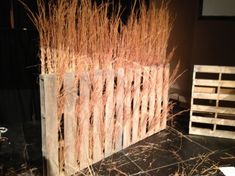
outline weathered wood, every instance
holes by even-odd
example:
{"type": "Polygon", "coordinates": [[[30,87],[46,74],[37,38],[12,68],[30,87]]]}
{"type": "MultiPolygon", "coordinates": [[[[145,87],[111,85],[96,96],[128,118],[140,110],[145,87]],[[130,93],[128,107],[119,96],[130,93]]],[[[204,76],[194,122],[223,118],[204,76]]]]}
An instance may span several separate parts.
{"type": "Polygon", "coordinates": [[[192,116],[191,119],[192,122],[202,123],[211,124],[221,125],[230,126],[235,126],[235,120],[224,119],[214,118],[207,117],[197,116],[192,116]]]}
{"type": "Polygon", "coordinates": [[[118,69],[116,73],[112,68],[105,70],[99,70],[98,68],[93,72],[82,72],[76,81],[74,73],[66,74],[64,78],[64,98],[65,102],[63,111],[64,119],[64,123],[60,122],[57,112],[58,94],[57,80],[56,75],[44,75],[40,77],[41,104],[42,120],[42,135],[43,147],[42,145],[43,155],[47,161],[48,175],[60,175],[62,174],[71,175],[106,157],[131,145],[148,136],[165,128],[168,108],[168,100],[169,78],[169,68],[165,69],[162,65],[142,68],[127,68],[125,74],[123,68],[118,69]],[[59,135],[60,127],[64,124],[64,140],[59,140],[59,135]],[[65,172],[60,173],[61,165],[65,172]],[[159,125],[162,121],[162,126],[159,125]]]}
{"type": "Polygon", "coordinates": [[[149,95],[149,117],[148,134],[149,136],[153,134],[154,134],[154,122],[155,108],[156,102],[155,104],[156,96],[156,85],[157,71],[157,67],[155,66],[151,66],[150,69],[150,87],[149,92],[150,90],[149,95]]]}
{"type": "Polygon", "coordinates": [[[162,120],[162,113],[161,115],[162,107],[162,101],[163,85],[163,66],[161,65],[160,64],[157,68],[157,75],[156,86],[157,84],[156,89],[156,105],[154,121],[154,132],[157,132],[161,130],[160,128],[160,124],[162,120]]]}
{"type": "Polygon", "coordinates": [[[212,73],[221,73],[234,74],[235,72],[235,67],[221,66],[217,66],[201,65],[195,65],[194,67],[194,71],[197,72],[212,73]]]}
{"type": "Polygon", "coordinates": [[[107,101],[106,99],[105,114],[105,157],[109,156],[112,154],[113,150],[113,140],[114,122],[114,71],[111,69],[107,70],[106,70],[105,74],[106,80],[106,90],[105,94],[107,101]]]}
{"type": "Polygon", "coordinates": [[[191,127],[190,131],[189,132],[190,134],[201,135],[206,136],[219,137],[224,138],[235,139],[235,132],[233,131],[228,131],[220,130],[212,131],[214,130],[199,128],[195,127],[191,127]]]}
{"type": "Polygon", "coordinates": [[[221,81],[217,80],[203,79],[195,79],[194,81],[194,85],[201,86],[213,86],[218,87],[218,86],[231,88],[235,88],[235,81],[227,81],[223,80],[221,81]]]}
{"type": "Polygon", "coordinates": [[[235,95],[227,94],[218,94],[220,95],[216,94],[202,93],[193,93],[192,97],[198,99],[206,99],[211,100],[215,100],[219,99],[217,100],[231,101],[235,101],[235,95]]]}
{"type": "Polygon", "coordinates": [[[41,133],[42,145],[42,149],[43,165],[43,175],[46,176],[47,171],[46,170],[47,161],[46,160],[48,157],[46,151],[47,153],[46,146],[46,122],[45,117],[46,119],[45,108],[46,110],[45,103],[46,103],[45,100],[45,92],[44,79],[44,75],[40,75],[40,100],[41,116],[41,133]]]}
{"type": "Polygon", "coordinates": [[[199,87],[195,86],[194,89],[193,93],[216,93],[216,88],[214,87],[199,87]]]}
{"type": "Polygon", "coordinates": [[[125,80],[125,91],[124,108],[124,121],[123,138],[123,146],[124,148],[128,147],[131,143],[131,136],[132,114],[131,110],[132,92],[132,88],[133,74],[132,69],[128,69],[130,68],[126,69],[125,80]]]}
{"type": "MultiPolygon", "coordinates": [[[[234,117],[235,113],[235,107],[220,107],[219,101],[235,101],[235,97],[234,92],[235,81],[223,80],[222,74],[226,73],[227,74],[235,74],[235,67],[215,66],[195,66],[194,69],[193,76],[192,95],[191,102],[190,119],[189,130],[190,134],[194,134],[210,136],[219,137],[229,138],[233,138],[234,132],[232,128],[229,130],[221,130],[217,128],[217,125],[228,127],[235,127],[235,120],[231,119],[222,119],[221,115],[234,117]],[[200,78],[201,79],[197,79],[195,75],[199,72],[208,73],[215,73],[220,74],[218,78],[214,80],[200,78]],[[207,106],[199,103],[195,104],[194,103],[195,98],[196,99],[215,100],[216,103],[215,106],[207,106]],[[193,123],[202,124],[209,124],[213,126],[213,130],[193,126],[193,123]],[[205,116],[194,116],[194,113],[210,113],[215,114],[213,118],[205,116]],[[212,85],[214,87],[208,87],[212,85]],[[220,116],[220,118],[217,117],[220,116]]],[[[206,78],[206,73],[204,77],[206,78]]]]}
{"type": "Polygon", "coordinates": [[[124,106],[124,71],[124,70],[125,69],[121,68],[117,70],[117,81],[116,98],[116,115],[115,132],[115,151],[120,151],[123,147],[122,143],[123,125],[124,106]]]}
{"type": "Polygon", "coordinates": [[[227,114],[231,114],[235,115],[235,108],[221,107],[212,106],[198,105],[192,105],[191,109],[194,111],[199,112],[207,112],[216,113],[227,114]]]}
{"type": "Polygon", "coordinates": [[[72,73],[66,73],[64,77],[64,84],[65,96],[64,117],[64,141],[65,147],[64,145],[65,151],[64,150],[65,168],[65,172],[67,175],[71,175],[77,172],[79,168],[78,166],[77,159],[76,136],[77,138],[77,119],[75,115],[75,109],[76,105],[77,93],[78,92],[75,77],[76,76],[72,73]]]}
{"type": "Polygon", "coordinates": [[[162,109],[163,107],[162,116],[161,129],[165,129],[167,124],[168,112],[168,104],[169,100],[168,102],[169,95],[168,97],[169,89],[169,64],[164,67],[164,72],[163,77],[164,75],[163,87],[164,87],[162,92],[163,96],[163,102],[162,109]]]}
{"type": "Polygon", "coordinates": [[[222,100],[231,101],[235,101],[235,95],[229,94],[219,94],[218,96],[218,100],[222,100]]]}
{"type": "Polygon", "coordinates": [[[140,90],[141,74],[141,68],[140,70],[139,68],[135,70],[134,75],[134,82],[133,99],[133,121],[132,126],[133,124],[132,130],[133,128],[132,137],[132,143],[134,143],[138,141],[139,139],[139,127],[140,105],[140,90]]]}
{"type": "Polygon", "coordinates": [[[40,89],[45,92],[40,93],[44,96],[44,108],[45,106],[44,112],[45,122],[46,124],[43,130],[44,130],[45,134],[46,140],[42,140],[47,143],[45,145],[46,153],[45,151],[47,163],[47,174],[48,176],[55,175],[59,175],[59,148],[58,133],[59,121],[57,115],[57,80],[56,75],[50,74],[52,75],[44,75],[40,77],[43,79],[44,89],[40,89]]]}
{"type": "Polygon", "coordinates": [[[100,160],[104,157],[102,139],[103,131],[102,127],[103,121],[103,101],[102,97],[103,89],[103,74],[102,70],[98,70],[94,72],[94,77],[93,81],[94,93],[92,98],[94,102],[95,100],[94,109],[93,113],[94,112],[93,116],[94,120],[93,125],[93,148],[93,161],[94,163],[99,161],[100,160]]]}
{"type": "MultiPolygon", "coordinates": [[[[192,82],[193,86],[192,84],[191,96],[195,91],[197,91],[199,90],[195,88],[198,88],[194,85],[194,81],[196,77],[196,73],[197,72],[193,71],[193,77],[192,75],[193,83],[192,82]]],[[[190,120],[189,121],[189,131],[191,131],[192,125],[192,121],[190,120]]],[[[192,107],[194,103],[194,99],[192,98],[191,97],[190,106],[191,107],[192,107]]],[[[190,118],[193,116],[193,111],[190,107],[190,118]]]]}
{"type": "Polygon", "coordinates": [[[148,67],[144,67],[143,70],[143,81],[142,86],[143,88],[141,92],[141,111],[140,126],[140,130],[141,134],[140,135],[141,139],[145,139],[144,138],[146,135],[147,126],[148,114],[148,106],[149,90],[149,73],[150,69],[148,67]]]}
{"type": "Polygon", "coordinates": [[[225,88],[221,87],[220,90],[220,94],[225,94],[234,95],[235,93],[235,88],[225,88]]]}
{"type": "Polygon", "coordinates": [[[80,113],[79,126],[81,135],[80,138],[80,150],[79,154],[80,165],[80,169],[84,169],[86,167],[90,164],[91,160],[89,153],[90,145],[89,147],[90,131],[90,81],[89,74],[86,72],[85,72],[81,74],[80,81],[80,109],[81,107],[80,113]]]}

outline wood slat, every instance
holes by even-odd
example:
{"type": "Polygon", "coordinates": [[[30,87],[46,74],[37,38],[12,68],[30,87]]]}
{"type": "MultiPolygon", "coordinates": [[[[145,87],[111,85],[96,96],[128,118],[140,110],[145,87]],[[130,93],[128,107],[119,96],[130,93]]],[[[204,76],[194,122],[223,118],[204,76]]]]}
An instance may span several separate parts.
{"type": "Polygon", "coordinates": [[[160,125],[162,116],[161,112],[162,108],[162,98],[163,94],[162,96],[163,90],[163,66],[161,65],[160,64],[157,68],[157,72],[156,89],[156,105],[155,109],[154,124],[155,128],[154,126],[154,132],[157,132],[161,130],[160,125]]]}
{"type": "MultiPolygon", "coordinates": [[[[192,84],[191,96],[195,91],[196,86],[194,86],[194,81],[192,82],[193,86],[192,84]]],[[[194,103],[194,99],[191,97],[190,103],[190,107],[192,107],[194,103]]],[[[193,72],[192,79],[195,80],[196,76],[196,72],[194,70],[193,72]]],[[[192,126],[192,123],[189,119],[189,132],[192,126]]],[[[190,119],[192,117],[193,113],[192,109],[190,109],[190,119]]],[[[195,70],[195,65],[194,68],[195,70]]]]}
{"type": "Polygon", "coordinates": [[[47,171],[47,175],[59,175],[59,150],[58,131],[59,123],[57,115],[57,80],[56,75],[50,74],[52,75],[44,75],[44,93],[45,107],[45,119],[46,127],[45,125],[46,139],[46,147],[47,171]]]}
{"type": "Polygon", "coordinates": [[[201,65],[195,65],[194,67],[194,71],[197,72],[212,73],[224,73],[231,74],[235,74],[235,69],[234,67],[222,66],[217,66],[201,65]]]}
{"type": "Polygon", "coordinates": [[[163,98],[163,106],[162,104],[163,109],[162,116],[161,129],[165,129],[166,127],[167,120],[168,116],[168,104],[169,100],[168,102],[169,95],[168,97],[169,89],[169,64],[165,66],[164,69],[163,78],[164,76],[163,87],[163,92],[162,90],[163,98]]]}
{"type": "Polygon", "coordinates": [[[140,104],[140,89],[141,73],[141,69],[135,69],[134,74],[134,84],[133,101],[133,128],[132,139],[132,143],[134,143],[138,141],[139,139],[139,120],[140,116],[139,118],[140,110],[139,112],[140,104]]]}
{"type": "Polygon", "coordinates": [[[191,122],[203,123],[210,124],[222,125],[229,126],[235,126],[235,120],[222,119],[216,118],[205,117],[199,116],[193,116],[190,118],[191,122]]]}
{"type": "Polygon", "coordinates": [[[213,131],[209,129],[205,129],[193,127],[191,127],[189,132],[190,134],[201,135],[205,136],[218,137],[224,138],[235,139],[235,132],[231,131],[227,131],[219,130],[213,131]]]}
{"type": "Polygon", "coordinates": [[[102,138],[103,134],[102,123],[103,125],[103,101],[102,97],[103,89],[103,75],[102,77],[103,71],[101,70],[97,70],[94,72],[93,79],[93,97],[90,98],[96,103],[94,103],[93,116],[93,163],[95,163],[102,159],[104,157],[103,148],[103,142],[102,138]]]}
{"type": "Polygon", "coordinates": [[[195,86],[194,89],[193,93],[216,93],[216,88],[212,87],[201,87],[195,86]]]}
{"type": "Polygon", "coordinates": [[[156,102],[155,104],[156,90],[156,86],[159,86],[156,84],[157,72],[157,67],[155,66],[151,66],[150,69],[150,87],[149,92],[150,90],[149,95],[149,119],[148,134],[149,136],[153,134],[154,134],[154,122],[155,108],[156,102]]]}
{"type": "Polygon", "coordinates": [[[80,131],[81,136],[80,137],[80,150],[79,154],[80,160],[79,158],[80,164],[80,170],[85,168],[86,167],[90,164],[89,148],[90,130],[90,106],[89,108],[90,102],[90,81],[89,74],[86,72],[85,72],[81,74],[80,79],[80,115],[79,119],[80,131]]]}
{"type": "Polygon", "coordinates": [[[235,89],[231,88],[220,88],[220,93],[223,94],[229,94],[232,95],[230,94],[235,94],[235,89]]]}
{"type": "Polygon", "coordinates": [[[216,100],[218,98],[218,94],[206,93],[193,93],[192,96],[192,98],[196,99],[194,98],[199,99],[203,99],[216,100]]]}
{"type": "Polygon", "coordinates": [[[235,88],[235,81],[230,81],[220,80],[222,81],[217,80],[203,79],[197,79],[193,80],[194,85],[201,86],[212,86],[219,87],[217,86],[231,88],[235,88]]]}
{"type": "Polygon", "coordinates": [[[217,113],[226,114],[231,114],[235,115],[235,108],[219,107],[208,106],[200,105],[192,105],[191,108],[192,111],[207,112],[217,113]]]}
{"type": "Polygon", "coordinates": [[[79,169],[77,161],[77,154],[76,156],[77,150],[76,144],[77,130],[77,119],[75,115],[75,111],[77,96],[77,87],[75,79],[75,75],[72,73],[66,73],[64,77],[64,84],[65,96],[64,117],[64,149],[65,149],[64,153],[65,167],[65,171],[67,175],[71,175],[77,172],[78,168],[79,169]]]}
{"type": "Polygon", "coordinates": [[[49,158],[47,157],[46,142],[46,122],[45,117],[46,119],[45,108],[45,94],[44,79],[44,75],[40,75],[40,101],[41,117],[41,131],[42,147],[42,154],[43,162],[42,160],[43,164],[43,175],[46,175],[46,165],[47,163],[46,158],[49,158]]]}
{"type": "Polygon", "coordinates": [[[140,130],[141,134],[140,135],[141,139],[144,139],[146,135],[147,126],[148,114],[148,105],[149,89],[149,73],[150,75],[149,71],[150,71],[149,67],[144,67],[143,70],[143,84],[142,86],[143,88],[141,92],[141,111],[140,126],[140,130]]]}
{"type": "Polygon", "coordinates": [[[112,154],[113,150],[113,140],[114,122],[114,71],[111,69],[107,70],[106,70],[105,74],[106,80],[106,90],[105,94],[107,101],[106,99],[105,114],[105,157],[109,156],[112,154]]]}
{"type": "Polygon", "coordinates": [[[218,100],[231,101],[235,101],[235,95],[227,94],[218,94],[220,95],[216,94],[202,93],[193,93],[192,96],[192,98],[203,99],[213,100],[217,100],[218,98],[218,100]]]}
{"type": "Polygon", "coordinates": [[[132,88],[133,74],[132,69],[128,68],[126,69],[125,84],[125,91],[124,108],[124,121],[123,142],[123,146],[124,148],[128,147],[131,143],[131,134],[132,114],[131,110],[132,92],[132,88]]]}
{"type": "Polygon", "coordinates": [[[123,104],[124,100],[124,70],[125,69],[121,68],[117,70],[117,82],[116,99],[116,115],[115,132],[115,151],[120,151],[122,148],[122,142],[123,126],[123,122],[124,108],[123,104]]]}

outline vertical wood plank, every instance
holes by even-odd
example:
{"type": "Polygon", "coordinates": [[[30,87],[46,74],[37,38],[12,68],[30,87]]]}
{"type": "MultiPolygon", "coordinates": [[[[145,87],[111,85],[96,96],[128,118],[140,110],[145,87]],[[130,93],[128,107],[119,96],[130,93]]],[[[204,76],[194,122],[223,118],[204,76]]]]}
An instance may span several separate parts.
{"type": "Polygon", "coordinates": [[[140,89],[141,73],[141,69],[139,68],[134,70],[134,84],[133,101],[133,128],[132,139],[132,143],[134,143],[138,141],[139,139],[139,118],[140,110],[139,112],[140,104],[140,89]]]}
{"type": "Polygon", "coordinates": [[[95,99],[92,101],[95,101],[94,107],[93,122],[93,146],[93,161],[94,163],[97,162],[102,159],[104,154],[103,155],[102,132],[102,125],[103,117],[102,119],[103,113],[103,98],[102,100],[103,83],[102,70],[96,70],[94,74],[93,81],[94,93],[92,99],[95,99]]]}
{"type": "Polygon", "coordinates": [[[80,135],[81,133],[80,140],[80,150],[79,154],[80,166],[80,170],[84,169],[86,167],[90,164],[89,149],[89,141],[90,133],[89,135],[90,129],[90,104],[90,83],[89,74],[86,72],[85,72],[81,74],[80,79],[80,115],[79,119],[80,123],[79,122],[80,128],[80,135]]]}
{"type": "Polygon", "coordinates": [[[149,95],[149,119],[148,134],[149,136],[153,134],[154,134],[154,120],[155,108],[156,92],[156,84],[157,70],[156,65],[150,67],[150,87],[149,92],[150,90],[149,95]]]}
{"type": "Polygon", "coordinates": [[[114,72],[112,69],[108,69],[105,74],[106,80],[106,90],[105,94],[107,101],[106,99],[105,114],[105,157],[109,156],[111,155],[113,150],[112,146],[113,140],[112,141],[113,136],[114,124],[114,72]]]}
{"type": "Polygon", "coordinates": [[[122,144],[123,126],[123,122],[124,108],[123,104],[124,106],[124,70],[125,69],[121,68],[117,70],[117,83],[116,100],[116,115],[115,132],[115,151],[117,151],[121,150],[123,145],[122,144]]]}
{"type": "Polygon", "coordinates": [[[44,110],[45,116],[45,123],[46,123],[44,131],[45,131],[46,143],[46,147],[45,145],[46,150],[47,168],[47,174],[48,176],[55,175],[59,175],[59,148],[58,133],[59,123],[57,115],[57,80],[56,75],[50,74],[52,75],[43,75],[44,83],[44,93],[41,94],[44,95],[44,102],[45,112],[44,110]]]}
{"type": "Polygon", "coordinates": [[[163,65],[158,65],[157,68],[157,72],[156,89],[156,105],[154,121],[154,132],[157,132],[161,130],[160,128],[160,124],[162,116],[161,112],[162,108],[162,99],[163,83],[163,65]]]}
{"type": "Polygon", "coordinates": [[[45,96],[44,75],[40,75],[40,101],[41,117],[41,133],[42,145],[42,149],[43,165],[43,175],[45,176],[46,174],[46,165],[47,163],[46,158],[49,158],[47,157],[46,148],[46,122],[45,117],[46,119],[45,108],[45,96]]]}
{"type": "MultiPolygon", "coordinates": [[[[219,108],[219,99],[220,93],[221,85],[219,84],[217,88],[217,94],[216,105],[216,109],[215,118],[216,120],[218,116],[218,112],[217,112],[219,108]]],[[[222,73],[220,71],[219,75],[219,79],[218,79],[220,83],[221,81],[222,77],[222,73]]],[[[213,124],[213,130],[215,133],[217,125],[215,124],[213,124]]]]}
{"type": "MultiPolygon", "coordinates": [[[[195,87],[194,82],[196,78],[196,67],[194,67],[192,81],[192,87],[191,94],[192,96],[195,91],[195,87]]],[[[189,133],[191,133],[192,125],[191,116],[192,118],[193,112],[191,108],[190,109],[190,114],[189,129],[189,133]]],[[[191,105],[190,103],[191,106],[190,107],[194,106],[193,105],[193,98],[191,98],[191,103],[190,101],[191,105]]]]}
{"type": "Polygon", "coordinates": [[[164,72],[163,74],[164,80],[163,84],[164,88],[162,94],[163,92],[163,106],[162,104],[163,108],[162,117],[161,125],[161,129],[165,129],[167,124],[168,112],[168,105],[169,99],[168,101],[169,97],[168,99],[169,95],[168,97],[169,89],[169,64],[167,64],[164,68],[164,72]]]}
{"type": "Polygon", "coordinates": [[[125,90],[124,107],[124,124],[123,141],[123,146],[124,148],[128,147],[131,143],[131,134],[132,114],[131,110],[132,92],[132,88],[133,74],[132,69],[128,68],[126,69],[125,80],[125,90]]]}
{"type": "Polygon", "coordinates": [[[143,70],[143,81],[142,86],[143,88],[141,94],[141,114],[140,127],[141,133],[140,135],[143,140],[146,135],[147,126],[148,110],[148,105],[149,89],[149,67],[144,67],[143,70]]]}
{"type": "Polygon", "coordinates": [[[78,166],[76,153],[77,153],[76,143],[77,131],[77,120],[75,114],[75,110],[77,95],[77,87],[74,73],[66,73],[64,77],[65,100],[64,113],[64,134],[65,152],[64,156],[65,158],[65,172],[67,175],[71,175],[77,172],[79,168],[78,166]]]}

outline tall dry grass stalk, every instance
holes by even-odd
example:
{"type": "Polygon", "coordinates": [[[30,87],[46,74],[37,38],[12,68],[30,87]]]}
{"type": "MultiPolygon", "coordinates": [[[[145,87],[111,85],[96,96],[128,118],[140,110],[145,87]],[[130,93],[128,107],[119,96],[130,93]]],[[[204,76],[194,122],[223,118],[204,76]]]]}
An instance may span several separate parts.
{"type": "Polygon", "coordinates": [[[172,25],[167,4],[163,3],[158,7],[152,0],[148,6],[141,0],[140,7],[136,8],[135,2],[131,10],[127,23],[124,25],[121,20],[121,4],[110,13],[110,4],[106,3],[102,3],[99,5],[88,0],[61,0],[55,1],[49,0],[48,4],[41,0],[37,0],[38,10],[37,14],[30,12],[30,16],[39,33],[40,45],[41,74],[56,73],[60,75],[68,71],[77,71],[94,69],[108,67],[117,67],[136,64],[141,65],[164,64],[170,62],[166,52],[172,25]]]}

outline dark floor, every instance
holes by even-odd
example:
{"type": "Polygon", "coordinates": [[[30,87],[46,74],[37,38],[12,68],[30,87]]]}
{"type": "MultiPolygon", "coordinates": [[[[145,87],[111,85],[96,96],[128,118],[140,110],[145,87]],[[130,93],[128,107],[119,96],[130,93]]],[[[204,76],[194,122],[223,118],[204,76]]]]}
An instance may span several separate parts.
{"type": "MultiPolygon", "coordinates": [[[[90,175],[95,172],[93,175],[143,175],[156,176],[154,175],[166,176],[170,175],[175,176],[182,175],[186,176],[205,175],[223,175],[219,170],[219,166],[235,166],[235,140],[189,135],[187,133],[188,119],[188,115],[181,115],[176,118],[176,120],[169,122],[169,125],[167,129],[140,142],[106,159],[77,175],[90,175]]],[[[10,144],[5,142],[1,144],[0,153],[0,175],[20,175],[24,176],[31,175],[41,175],[42,166],[41,168],[40,135],[40,123],[27,123],[27,124],[15,126],[9,126],[9,131],[6,135],[10,140],[10,144]]]]}

